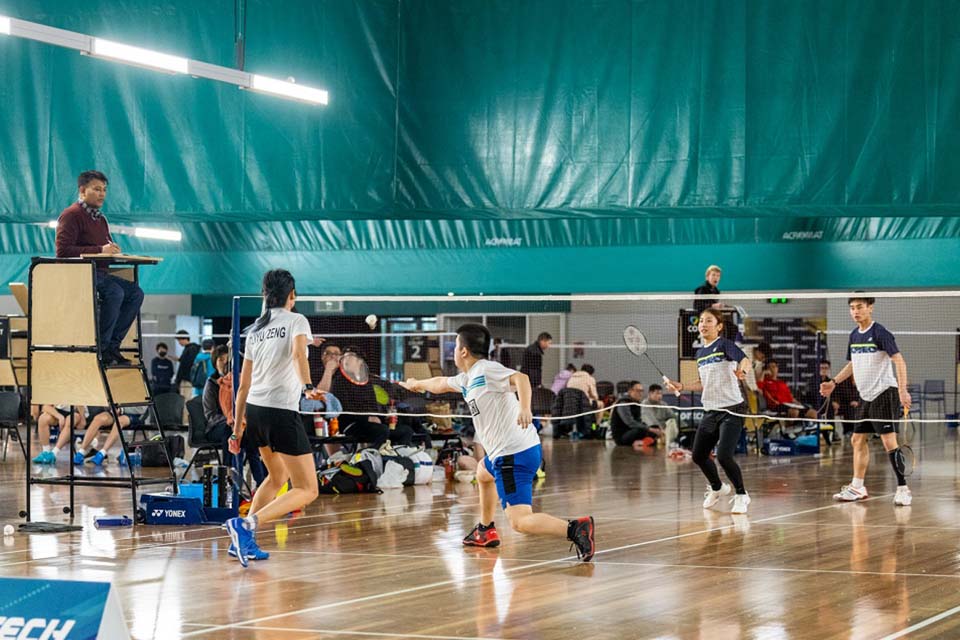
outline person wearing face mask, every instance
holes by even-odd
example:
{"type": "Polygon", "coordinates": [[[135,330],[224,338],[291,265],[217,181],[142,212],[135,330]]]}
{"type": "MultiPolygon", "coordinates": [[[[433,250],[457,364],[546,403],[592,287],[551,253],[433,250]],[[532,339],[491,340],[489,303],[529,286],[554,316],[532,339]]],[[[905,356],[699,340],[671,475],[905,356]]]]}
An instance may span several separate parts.
{"type": "Polygon", "coordinates": [[[156,345],[156,355],[151,362],[151,377],[153,393],[155,395],[174,391],[173,383],[173,379],[175,368],[173,361],[168,357],[168,347],[166,343],[161,342],[156,345]]]}

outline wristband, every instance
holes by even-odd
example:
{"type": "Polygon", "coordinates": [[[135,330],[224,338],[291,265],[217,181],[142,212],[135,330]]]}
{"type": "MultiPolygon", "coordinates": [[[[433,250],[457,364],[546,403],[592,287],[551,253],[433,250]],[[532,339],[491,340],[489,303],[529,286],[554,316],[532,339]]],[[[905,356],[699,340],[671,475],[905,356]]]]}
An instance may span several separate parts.
{"type": "Polygon", "coordinates": [[[308,383],[303,386],[303,393],[307,393],[314,390],[315,388],[313,384],[308,383]]]}

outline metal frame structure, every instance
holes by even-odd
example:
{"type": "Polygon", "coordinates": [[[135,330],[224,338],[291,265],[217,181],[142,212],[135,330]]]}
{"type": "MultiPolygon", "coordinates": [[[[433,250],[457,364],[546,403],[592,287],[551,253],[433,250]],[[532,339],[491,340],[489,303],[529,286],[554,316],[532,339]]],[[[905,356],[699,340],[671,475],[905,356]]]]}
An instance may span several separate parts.
{"type": "MultiPolygon", "coordinates": [[[[141,318],[138,312],[135,322],[136,330],[135,347],[120,348],[125,353],[136,355],[136,364],[120,365],[104,365],[99,342],[100,306],[96,290],[98,264],[106,263],[116,266],[132,267],[133,282],[139,282],[139,266],[144,260],[131,261],[120,258],[74,258],[66,259],[33,257],[29,272],[29,288],[27,378],[30,384],[27,394],[27,402],[31,407],[34,388],[34,356],[38,353],[96,353],[98,369],[109,409],[118,428],[119,439],[130,470],[126,476],[106,477],[77,477],[74,470],[74,418],[76,402],[70,399],[70,389],[64,389],[64,404],[70,403],[70,470],[68,475],[47,478],[33,477],[30,461],[26,464],[26,493],[25,510],[19,514],[31,522],[31,489],[33,485],[69,485],[69,506],[62,509],[72,517],[75,512],[75,486],[93,486],[131,489],[133,511],[138,522],[144,521],[138,502],[138,487],[150,485],[172,485],[173,491],[177,492],[177,480],[166,444],[166,437],[154,403],[142,355],[141,318]],[[92,292],[95,340],[94,346],[60,345],[34,345],[34,270],[39,266],[49,264],[88,264],[92,272],[92,292]],[[126,407],[143,407],[147,407],[161,436],[160,440],[126,441],[120,423],[120,409],[126,407]],[[116,369],[138,370],[146,391],[146,400],[141,402],[115,402],[107,372],[116,369]],[[134,474],[134,467],[129,463],[131,447],[160,446],[167,461],[169,477],[145,477],[134,474]]],[[[32,428],[27,428],[26,450],[29,458],[32,428]]]]}

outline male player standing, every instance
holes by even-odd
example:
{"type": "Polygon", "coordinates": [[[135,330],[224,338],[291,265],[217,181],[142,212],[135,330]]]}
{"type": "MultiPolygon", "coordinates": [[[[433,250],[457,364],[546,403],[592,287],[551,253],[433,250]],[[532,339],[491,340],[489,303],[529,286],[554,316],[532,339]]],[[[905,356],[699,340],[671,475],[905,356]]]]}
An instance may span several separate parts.
{"type": "Polygon", "coordinates": [[[854,468],[852,481],[833,496],[837,500],[850,502],[866,499],[868,495],[864,482],[870,455],[868,441],[870,434],[879,434],[894,471],[898,484],[893,503],[898,506],[909,506],[913,499],[905,479],[903,455],[897,442],[896,427],[904,413],[909,411],[912,400],[907,388],[908,381],[906,364],[892,333],[872,319],[875,298],[855,296],[848,299],[851,316],[858,326],[850,333],[846,366],[832,379],[821,383],[820,393],[828,398],[838,384],[852,375],[862,399],[860,418],[868,421],[855,423],[852,441],[854,452],[854,468]]]}

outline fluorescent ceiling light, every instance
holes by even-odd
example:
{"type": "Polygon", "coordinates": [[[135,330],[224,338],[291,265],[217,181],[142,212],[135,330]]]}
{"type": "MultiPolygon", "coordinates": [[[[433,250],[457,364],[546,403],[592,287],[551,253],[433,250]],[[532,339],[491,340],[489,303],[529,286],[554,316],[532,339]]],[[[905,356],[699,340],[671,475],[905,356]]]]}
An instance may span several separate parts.
{"type": "Polygon", "coordinates": [[[0,34],[11,34],[11,22],[9,17],[4,16],[0,16],[0,34]]]}
{"type": "Polygon", "coordinates": [[[291,82],[279,80],[263,76],[253,74],[250,89],[296,99],[307,102],[324,105],[328,104],[328,91],[300,85],[291,82]]]}
{"type": "Polygon", "coordinates": [[[47,223],[48,228],[56,229],[58,226],[58,220],[52,220],[47,223]]]}
{"type": "Polygon", "coordinates": [[[182,234],[180,231],[139,227],[135,227],[133,236],[140,238],[147,238],[173,241],[180,242],[182,239],[182,234]]]}
{"type": "Polygon", "coordinates": [[[98,57],[108,58],[123,62],[167,71],[175,73],[188,73],[188,59],[115,42],[99,38],[93,38],[93,43],[91,49],[91,54],[98,57]]]}

